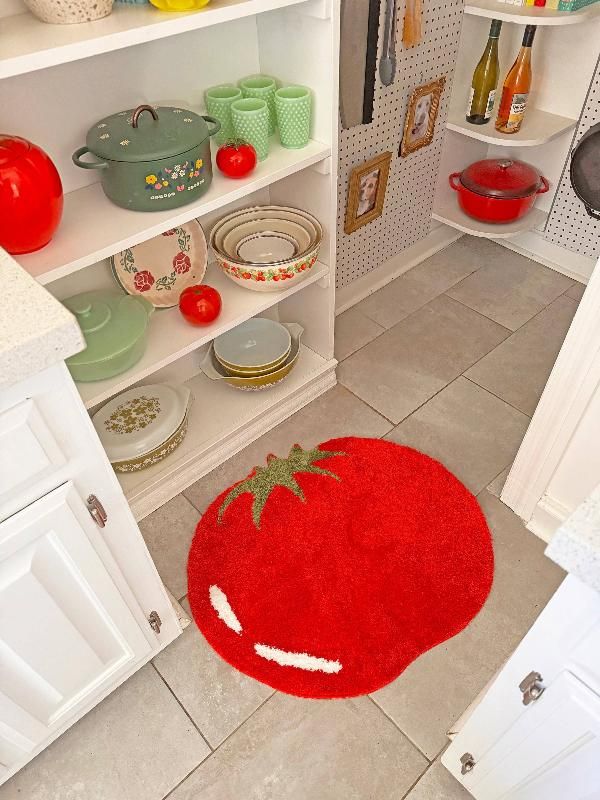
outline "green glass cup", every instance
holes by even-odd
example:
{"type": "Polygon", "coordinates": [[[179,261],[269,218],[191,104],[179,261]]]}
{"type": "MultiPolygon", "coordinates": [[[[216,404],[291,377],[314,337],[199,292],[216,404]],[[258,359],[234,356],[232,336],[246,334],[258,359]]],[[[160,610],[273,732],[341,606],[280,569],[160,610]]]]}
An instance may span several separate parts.
{"type": "Polygon", "coordinates": [[[205,93],[205,101],[207,113],[220,121],[221,125],[220,131],[215,135],[215,142],[219,145],[230,139],[234,139],[234,130],[231,112],[231,107],[234,102],[242,98],[242,92],[238,87],[231,85],[222,85],[209,88],[205,93]]]}
{"type": "Polygon", "coordinates": [[[259,162],[267,157],[269,150],[269,114],[267,105],[264,100],[256,98],[245,98],[234,101],[231,107],[231,111],[235,137],[254,146],[259,162]]]}
{"type": "Polygon", "coordinates": [[[250,97],[264,100],[267,104],[269,112],[269,134],[275,133],[276,125],[275,94],[277,87],[275,80],[269,76],[261,75],[256,75],[247,77],[239,82],[243,97],[246,98],[250,97]]]}
{"type": "Polygon", "coordinates": [[[276,90],[275,95],[275,105],[281,143],[283,147],[293,149],[303,148],[309,143],[310,135],[312,104],[312,93],[307,87],[299,86],[289,86],[276,90]]]}

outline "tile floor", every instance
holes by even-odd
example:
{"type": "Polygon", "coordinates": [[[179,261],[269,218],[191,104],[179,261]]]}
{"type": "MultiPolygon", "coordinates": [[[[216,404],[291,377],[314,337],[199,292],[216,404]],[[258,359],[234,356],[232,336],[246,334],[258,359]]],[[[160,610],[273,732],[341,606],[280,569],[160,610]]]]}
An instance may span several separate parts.
{"type": "Polygon", "coordinates": [[[279,694],[232,669],[213,653],[194,626],[0,789],[0,800],[285,800],[464,800],[470,797],[442,766],[439,757],[447,743],[446,733],[522,638],[562,579],[562,571],[542,555],[544,547],[497,498],[582,292],[575,282],[490,242],[465,237],[341,315],[337,321],[338,385],[147,518],[140,526],[165,583],[184,603],[186,554],[199,514],[222,488],[243,476],[269,452],[282,453],[296,441],[308,446],[340,434],[384,437],[422,449],[447,464],[478,496],[494,536],[496,572],[493,590],[482,612],[461,634],[421,656],[395,681],[372,696],[343,701],[307,701],[279,694]]]}

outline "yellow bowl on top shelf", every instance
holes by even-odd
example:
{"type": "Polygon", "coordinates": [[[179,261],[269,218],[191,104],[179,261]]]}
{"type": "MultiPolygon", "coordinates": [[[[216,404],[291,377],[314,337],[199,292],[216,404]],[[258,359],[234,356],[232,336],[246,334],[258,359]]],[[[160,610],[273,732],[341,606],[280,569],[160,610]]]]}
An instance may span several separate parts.
{"type": "Polygon", "coordinates": [[[206,6],[211,0],[149,0],[153,5],[161,10],[168,11],[177,11],[181,12],[198,10],[206,6]]]}

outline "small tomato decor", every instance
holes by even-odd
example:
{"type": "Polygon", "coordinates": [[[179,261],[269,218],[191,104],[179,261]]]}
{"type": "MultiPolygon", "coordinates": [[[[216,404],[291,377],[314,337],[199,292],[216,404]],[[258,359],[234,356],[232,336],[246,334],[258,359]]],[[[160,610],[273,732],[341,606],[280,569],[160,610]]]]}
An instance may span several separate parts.
{"type": "Polygon", "coordinates": [[[218,291],[212,287],[206,285],[198,284],[186,288],[181,294],[179,298],[179,307],[182,314],[187,321],[194,325],[204,325],[209,324],[215,320],[220,314],[222,305],[221,297],[218,291]]]}
{"type": "Polygon", "coordinates": [[[235,668],[279,690],[302,697],[321,698],[348,697],[373,692],[393,680],[422,653],[460,632],[480,610],[493,584],[493,550],[488,526],[475,498],[458,479],[436,461],[412,449],[382,440],[350,437],[330,440],[308,451],[295,444],[287,458],[268,456],[266,466],[254,468],[248,477],[221,493],[206,511],[197,528],[188,560],[188,589],[191,609],[197,625],[213,648],[235,668]]]}
{"type": "Polygon", "coordinates": [[[233,178],[241,178],[246,176],[255,168],[257,161],[257,156],[255,148],[251,144],[238,140],[229,140],[218,149],[216,157],[216,162],[217,166],[222,173],[228,177],[233,178]]]}

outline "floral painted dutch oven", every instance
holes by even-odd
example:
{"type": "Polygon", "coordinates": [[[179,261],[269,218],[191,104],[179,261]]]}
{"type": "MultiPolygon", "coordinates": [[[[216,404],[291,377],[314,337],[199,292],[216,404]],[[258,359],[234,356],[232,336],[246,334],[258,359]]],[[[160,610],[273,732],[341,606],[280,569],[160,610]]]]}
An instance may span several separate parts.
{"type": "Polygon", "coordinates": [[[103,189],[108,198],[121,207],[139,211],[165,210],[182,206],[202,196],[209,188],[212,178],[210,139],[220,128],[219,120],[177,107],[140,105],[134,110],[123,111],[100,120],[88,132],[85,145],[73,153],[73,162],[82,169],[100,169],[103,189]],[[93,154],[98,161],[83,161],[80,157],[87,153],[93,154]]]}

